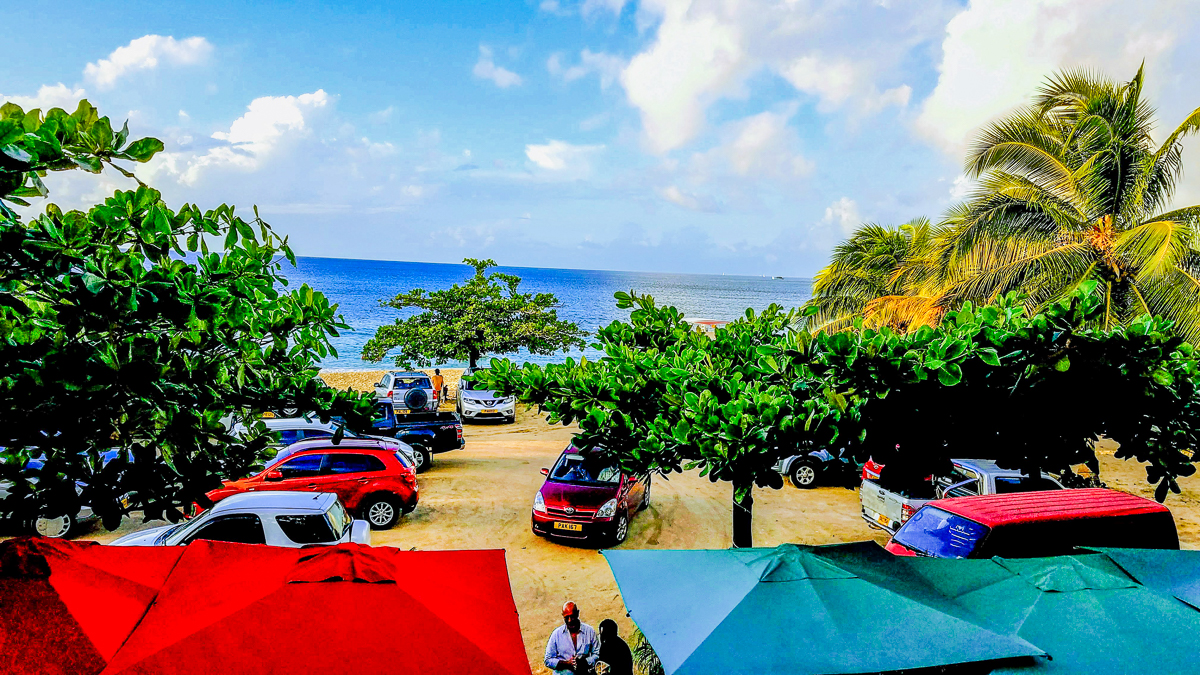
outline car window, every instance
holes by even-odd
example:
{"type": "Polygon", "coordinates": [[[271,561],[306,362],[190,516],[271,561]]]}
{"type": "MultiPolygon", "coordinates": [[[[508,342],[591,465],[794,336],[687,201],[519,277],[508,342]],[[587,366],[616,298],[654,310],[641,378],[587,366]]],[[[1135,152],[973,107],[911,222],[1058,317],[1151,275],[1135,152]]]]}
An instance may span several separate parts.
{"type": "Polygon", "coordinates": [[[1001,494],[1062,489],[1059,484],[1045,477],[1013,477],[995,477],[996,494],[1001,494]]]}
{"type": "Polygon", "coordinates": [[[293,458],[278,466],[282,474],[284,479],[314,477],[320,474],[321,466],[324,455],[316,454],[311,454],[293,458]]]}
{"type": "Polygon", "coordinates": [[[325,543],[335,541],[339,538],[332,530],[325,514],[289,514],[276,516],[275,520],[285,535],[294,542],[300,544],[325,543]]]}
{"type": "Polygon", "coordinates": [[[572,483],[611,484],[619,483],[621,475],[620,470],[610,459],[598,453],[577,454],[573,453],[564,453],[550,473],[550,477],[556,481],[572,483]]]}
{"type": "Polygon", "coordinates": [[[427,389],[432,387],[430,380],[426,377],[397,377],[392,387],[395,390],[400,390],[416,388],[423,388],[427,389]]]}
{"type": "Polygon", "coordinates": [[[215,518],[199,528],[181,543],[185,544],[195,540],[205,540],[253,544],[266,544],[265,535],[259,516],[252,514],[232,514],[225,516],[220,516],[215,518]]]}
{"type": "Polygon", "coordinates": [[[968,558],[988,532],[989,528],[981,524],[932,506],[927,506],[918,510],[897,532],[894,538],[896,542],[925,555],[942,558],[968,558]]]}
{"type": "Polygon", "coordinates": [[[371,455],[361,454],[331,454],[327,473],[334,474],[343,474],[381,471],[385,470],[385,466],[381,459],[371,455]]]}
{"type": "Polygon", "coordinates": [[[955,497],[976,496],[980,494],[978,475],[973,471],[960,466],[955,466],[947,477],[941,480],[947,488],[957,486],[946,490],[944,497],[955,497]]]}
{"type": "Polygon", "coordinates": [[[401,451],[397,451],[394,453],[396,458],[400,463],[403,466],[407,468],[413,468],[413,464],[409,460],[407,456],[401,451]]]}
{"type": "Polygon", "coordinates": [[[287,445],[297,442],[301,439],[301,431],[294,429],[287,429],[283,430],[278,430],[282,444],[287,445]]]}
{"type": "Polygon", "coordinates": [[[340,501],[335,501],[326,515],[334,532],[336,538],[340,539],[345,534],[346,530],[352,526],[352,519],[340,501]]]}
{"type": "Polygon", "coordinates": [[[388,411],[392,408],[391,404],[381,404],[383,405],[376,406],[372,420],[374,422],[384,421],[388,420],[388,411]]]}
{"type": "Polygon", "coordinates": [[[333,432],[321,429],[307,429],[302,431],[304,439],[319,438],[327,438],[332,436],[333,432]]]}

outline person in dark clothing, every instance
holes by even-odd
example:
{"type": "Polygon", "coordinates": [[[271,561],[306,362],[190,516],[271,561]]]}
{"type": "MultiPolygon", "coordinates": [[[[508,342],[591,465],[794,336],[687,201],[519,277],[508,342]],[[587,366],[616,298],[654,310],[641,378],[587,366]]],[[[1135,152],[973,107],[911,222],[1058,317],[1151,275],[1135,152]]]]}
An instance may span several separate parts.
{"type": "Polygon", "coordinates": [[[599,660],[609,666],[607,675],[633,675],[633,664],[631,651],[626,642],[619,637],[617,623],[611,619],[605,619],[599,625],[600,641],[599,660]]]}

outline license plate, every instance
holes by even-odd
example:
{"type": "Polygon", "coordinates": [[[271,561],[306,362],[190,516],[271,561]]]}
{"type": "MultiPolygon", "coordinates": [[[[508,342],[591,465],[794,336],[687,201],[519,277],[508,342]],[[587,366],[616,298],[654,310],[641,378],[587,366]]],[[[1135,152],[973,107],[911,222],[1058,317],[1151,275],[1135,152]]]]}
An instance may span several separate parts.
{"type": "Polygon", "coordinates": [[[885,527],[890,527],[891,523],[890,519],[884,514],[879,514],[875,517],[877,522],[885,527]]]}
{"type": "Polygon", "coordinates": [[[120,501],[121,508],[126,509],[130,506],[130,497],[123,497],[120,501]]]}
{"type": "Polygon", "coordinates": [[[557,529],[576,532],[582,531],[582,524],[575,523],[559,522],[554,522],[554,528],[557,529]]]}
{"type": "Polygon", "coordinates": [[[271,419],[276,417],[274,413],[270,411],[266,411],[262,413],[262,418],[265,419],[271,419]]]}
{"type": "Polygon", "coordinates": [[[493,408],[491,409],[483,409],[480,413],[487,414],[493,414],[498,412],[498,410],[493,408]]]}
{"type": "Polygon", "coordinates": [[[411,411],[408,409],[397,409],[399,410],[395,410],[396,414],[405,415],[409,414],[411,411]]]}

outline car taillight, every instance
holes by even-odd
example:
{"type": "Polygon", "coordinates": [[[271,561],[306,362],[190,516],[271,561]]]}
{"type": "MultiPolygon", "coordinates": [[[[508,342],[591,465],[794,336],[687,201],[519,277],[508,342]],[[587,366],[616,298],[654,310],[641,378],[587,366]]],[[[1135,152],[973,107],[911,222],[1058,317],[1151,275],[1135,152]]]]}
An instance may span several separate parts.
{"type": "Polygon", "coordinates": [[[462,440],[463,436],[463,431],[462,427],[456,427],[457,436],[458,440],[462,440]]]}
{"type": "Polygon", "coordinates": [[[393,397],[393,393],[392,391],[388,391],[387,396],[388,398],[392,398],[393,397]]]}
{"type": "Polygon", "coordinates": [[[404,473],[402,481],[411,487],[416,485],[417,481],[415,475],[412,473],[404,473]]]}
{"type": "Polygon", "coordinates": [[[901,523],[907,522],[915,512],[915,510],[912,505],[908,504],[903,504],[901,510],[901,523]]]}

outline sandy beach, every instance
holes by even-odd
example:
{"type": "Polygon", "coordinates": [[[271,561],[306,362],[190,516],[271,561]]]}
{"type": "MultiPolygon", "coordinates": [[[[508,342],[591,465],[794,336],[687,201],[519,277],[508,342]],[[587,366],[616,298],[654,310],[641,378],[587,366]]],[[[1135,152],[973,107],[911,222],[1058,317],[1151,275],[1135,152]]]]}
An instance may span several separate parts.
{"type": "MultiPolygon", "coordinates": [[[[514,425],[475,424],[465,425],[466,448],[436,456],[432,468],[420,477],[421,500],[417,509],[389,531],[373,532],[373,543],[410,549],[504,549],[530,663],[535,673],[546,672],[540,661],[547,636],[560,623],[559,606],[571,598],[581,606],[584,620],[593,625],[608,617],[617,620],[624,634],[632,629],[614,580],[602,556],[594,549],[542,539],[532,534],[529,524],[532,496],[544,479],[538,469],[550,466],[571,438],[572,428],[550,425],[523,406],[514,425]]],[[[726,548],[731,545],[731,489],[728,483],[712,483],[693,472],[652,481],[652,506],[634,517],[625,548],[689,549],[726,548]]],[[[786,484],[782,490],[755,490],[754,541],[760,547],[784,543],[823,544],[885,538],[861,521],[856,490],[825,487],[803,491],[786,484]]],[[[1183,494],[1168,497],[1184,548],[1200,548],[1200,478],[1181,479],[1183,494]]],[[[1101,451],[1102,478],[1112,487],[1152,498],[1141,465],[1113,459],[1111,445],[1101,451]]],[[[323,374],[329,383],[368,389],[383,371],[323,374]]],[[[107,533],[97,526],[83,537],[109,541],[128,532],[162,523],[141,524],[139,518],[127,518],[119,530],[107,533]]],[[[442,372],[456,381],[460,371],[442,372]]]]}

